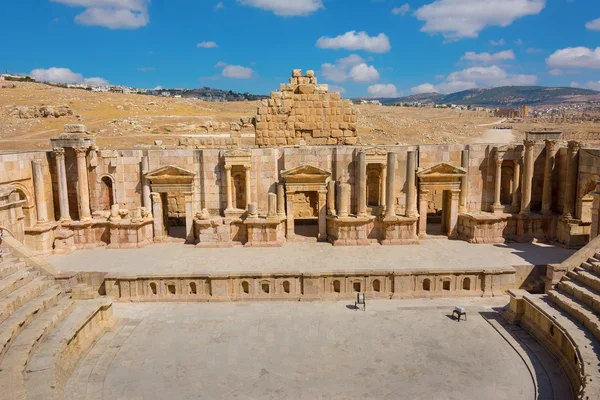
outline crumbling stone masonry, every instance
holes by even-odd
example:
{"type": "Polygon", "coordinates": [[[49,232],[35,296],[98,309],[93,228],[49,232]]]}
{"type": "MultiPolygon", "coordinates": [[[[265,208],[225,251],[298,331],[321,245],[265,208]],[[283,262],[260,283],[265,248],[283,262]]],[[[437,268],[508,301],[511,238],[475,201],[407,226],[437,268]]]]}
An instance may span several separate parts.
{"type": "Polygon", "coordinates": [[[308,71],[304,77],[301,70],[294,70],[289,84],[281,84],[280,91],[271,92],[271,98],[263,101],[257,112],[256,121],[256,144],[260,147],[303,144],[312,145],[353,145],[357,143],[357,133],[356,129],[357,115],[350,100],[342,99],[340,93],[328,91],[328,84],[317,84],[317,79],[314,75],[314,71],[308,71]]]}

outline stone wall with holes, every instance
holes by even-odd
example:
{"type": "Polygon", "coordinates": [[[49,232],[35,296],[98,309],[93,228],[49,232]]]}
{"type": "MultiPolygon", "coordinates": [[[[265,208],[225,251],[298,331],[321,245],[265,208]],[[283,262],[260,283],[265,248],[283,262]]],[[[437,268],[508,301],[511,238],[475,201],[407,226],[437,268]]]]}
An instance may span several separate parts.
{"type": "Polygon", "coordinates": [[[359,291],[366,293],[368,298],[384,298],[463,297],[500,296],[516,285],[516,270],[512,268],[491,270],[464,270],[434,271],[423,270],[407,271],[380,271],[306,274],[300,273],[264,274],[146,276],[106,274],[104,285],[106,294],[122,301],[233,301],[256,300],[318,300],[353,299],[359,291]]]}

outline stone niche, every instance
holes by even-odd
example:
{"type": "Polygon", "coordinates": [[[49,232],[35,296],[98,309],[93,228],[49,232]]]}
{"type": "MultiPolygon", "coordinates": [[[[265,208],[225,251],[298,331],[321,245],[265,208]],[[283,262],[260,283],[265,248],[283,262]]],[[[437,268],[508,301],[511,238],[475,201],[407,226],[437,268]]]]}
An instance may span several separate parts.
{"type": "Polygon", "coordinates": [[[255,119],[256,129],[256,144],[260,147],[287,145],[298,145],[304,143],[308,145],[353,145],[357,143],[357,133],[356,129],[357,115],[350,100],[342,99],[339,92],[328,92],[328,85],[318,84],[313,71],[308,71],[304,76],[301,70],[294,70],[289,84],[281,84],[280,91],[272,91],[270,99],[264,100],[259,108],[255,119]]]}

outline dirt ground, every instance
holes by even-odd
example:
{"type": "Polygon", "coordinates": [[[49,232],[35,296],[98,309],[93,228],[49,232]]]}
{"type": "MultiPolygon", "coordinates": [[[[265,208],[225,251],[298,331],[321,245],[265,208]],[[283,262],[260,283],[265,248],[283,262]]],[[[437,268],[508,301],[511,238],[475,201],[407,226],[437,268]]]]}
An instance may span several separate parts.
{"type": "MultiPolygon", "coordinates": [[[[73,123],[85,124],[101,148],[132,148],[136,145],[149,145],[160,139],[165,145],[176,145],[180,137],[191,135],[229,133],[229,122],[236,122],[242,117],[255,115],[259,102],[244,102],[214,103],[178,98],[166,98],[142,95],[107,93],[94,93],[84,90],[59,88],[37,83],[1,82],[0,87],[0,151],[17,151],[49,149],[49,139],[62,133],[64,124],[73,123]],[[53,109],[67,110],[69,114],[57,117],[51,116],[46,117],[36,116],[34,110],[50,105],[53,109]]],[[[502,142],[508,140],[506,132],[495,133],[490,125],[501,121],[483,112],[461,111],[445,109],[386,107],[371,105],[356,105],[359,112],[358,126],[360,142],[364,144],[412,144],[502,142]]],[[[571,130],[598,131],[598,126],[576,125],[572,124],[554,125],[539,123],[511,123],[515,140],[521,139],[525,130],[551,128],[567,131],[571,130]]]]}

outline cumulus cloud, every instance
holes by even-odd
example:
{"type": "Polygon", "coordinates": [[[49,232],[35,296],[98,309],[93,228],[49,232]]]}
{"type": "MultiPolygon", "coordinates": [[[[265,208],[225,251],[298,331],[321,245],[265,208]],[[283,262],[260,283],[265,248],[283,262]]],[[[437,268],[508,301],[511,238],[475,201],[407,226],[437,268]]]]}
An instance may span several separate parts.
{"type": "Polygon", "coordinates": [[[411,9],[410,5],[409,4],[405,4],[401,6],[396,8],[394,8],[392,9],[392,13],[395,15],[401,15],[403,16],[407,14],[411,9]]]}
{"type": "Polygon", "coordinates": [[[429,83],[425,83],[411,88],[410,91],[413,94],[420,94],[437,92],[435,85],[429,83]]]}
{"type": "Polygon", "coordinates": [[[446,82],[436,85],[428,83],[414,87],[411,91],[415,90],[414,94],[421,90],[433,91],[443,93],[452,93],[474,88],[479,87],[519,86],[526,85],[535,85],[538,78],[534,75],[516,75],[508,73],[503,69],[495,65],[488,67],[473,67],[451,73],[447,78],[446,82]]]}
{"type": "Polygon", "coordinates": [[[227,78],[236,79],[249,79],[253,77],[254,71],[250,68],[245,67],[236,65],[228,65],[224,67],[222,72],[222,76],[227,78]]]}
{"type": "Polygon", "coordinates": [[[83,12],[75,16],[75,22],[84,25],[107,27],[111,29],[136,29],[145,26],[149,23],[149,15],[148,10],[149,0],[51,0],[51,1],[75,7],[82,7],[86,9],[83,12]]]}
{"type": "Polygon", "coordinates": [[[197,45],[198,48],[216,48],[219,46],[213,41],[202,41],[204,42],[199,42],[197,45]]]}
{"type": "Polygon", "coordinates": [[[489,41],[490,45],[495,46],[501,46],[505,44],[506,43],[504,39],[502,37],[499,41],[491,40],[489,41]]]}
{"type": "Polygon", "coordinates": [[[329,81],[338,83],[348,81],[348,80],[359,83],[364,83],[376,81],[379,77],[379,73],[375,67],[367,65],[364,59],[358,55],[352,54],[344,58],[337,59],[335,64],[326,63],[321,66],[321,74],[329,81]]]}
{"type": "Polygon", "coordinates": [[[323,4],[321,0],[241,0],[237,0],[239,4],[273,12],[275,15],[288,17],[289,16],[306,16],[320,9],[324,8],[323,4]]]}
{"type": "Polygon", "coordinates": [[[600,69],[600,47],[594,49],[583,47],[574,47],[572,48],[567,48],[558,50],[549,57],[547,58],[546,62],[549,67],[560,68],[585,68],[600,69]]]}
{"type": "Polygon", "coordinates": [[[486,52],[484,53],[467,52],[460,60],[467,61],[478,63],[482,63],[486,64],[493,63],[498,61],[507,60],[515,60],[515,55],[512,49],[491,54],[486,52]]]}
{"type": "Polygon", "coordinates": [[[385,53],[390,51],[391,47],[388,36],[382,33],[376,36],[370,36],[365,32],[357,32],[353,30],[333,38],[325,37],[320,37],[317,41],[316,45],[318,48],[329,49],[343,49],[356,51],[357,50],[362,50],[374,53],[385,53]]]}
{"type": "Polygon", "coordinates": [[[72,84],[108,85],[108,81],[102,78],[98,77],[85,78],[82,74],[74,72],[67,68],[62,68],[52,67],[47,69],[35,69],[30,73],[31,77],[39,81],[44,82],[72,84]]]}
{"type": "Polygon", "coordinates": [[[600,18],[593,20],[586,23],[585,26],[588,30],[599,31],[600,31],[600,18]]]}
{"type": "Polygon", "coordinates": [[[367,90],[369,94],[373,97],[378,97],[387,98],[398,97],[398,92],[396,86],[392,84],[375,84],[370,86],[369,86],[367,90]]]}
{"type": "Polygon", "coordinates": [[[545,0],[437,0],[432,3],[421,7],[415,13],[418,19],[426,23],[420,30],[432,34],[441,34],[448,40],[458,40],[464,38],[477,38],[481,30],[489,26],[496,26],[505,27],[511,25],[515,20],[526,16],[539,14],[545,6],[545,0]]]}

